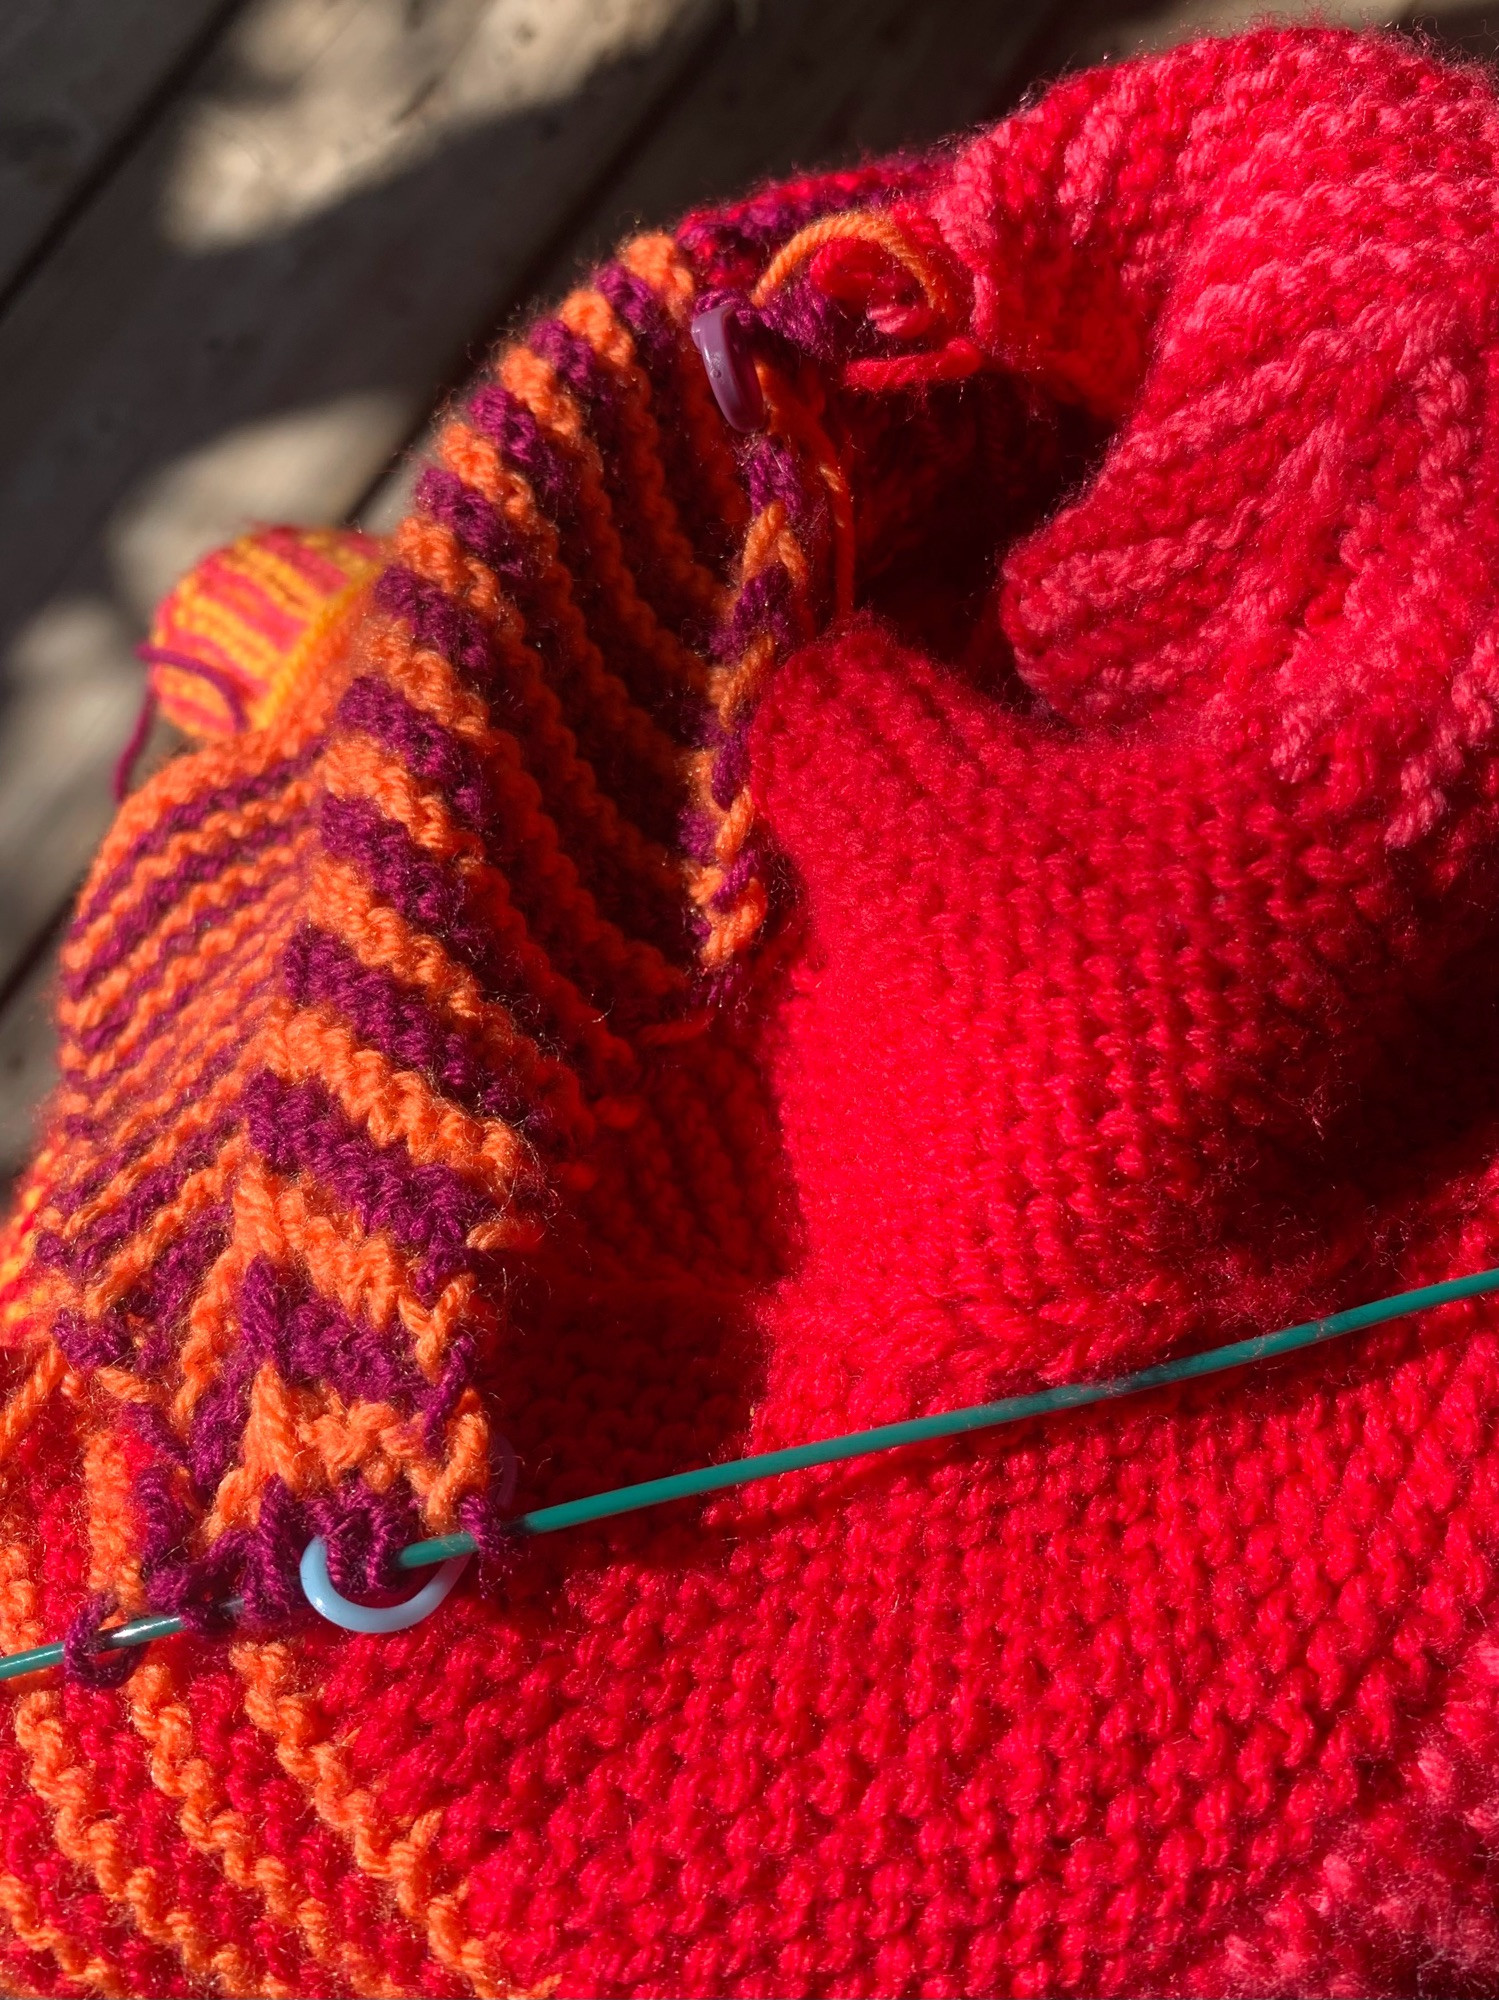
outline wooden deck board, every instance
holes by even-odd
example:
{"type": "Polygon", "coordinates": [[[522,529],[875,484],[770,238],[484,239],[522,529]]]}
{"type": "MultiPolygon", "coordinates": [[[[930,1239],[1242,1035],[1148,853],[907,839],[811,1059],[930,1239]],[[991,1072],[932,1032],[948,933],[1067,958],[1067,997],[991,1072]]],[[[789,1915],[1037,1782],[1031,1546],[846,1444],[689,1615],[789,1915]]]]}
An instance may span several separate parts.
{"type": "Polygon", "coordinates": [[[0,17],[0,300],[118,156],[163,94],[173,88],[207,41],[227,24],[243,0],[109,0],[7,0],[0,17]]]}
{"type": "Polygon", "coordinates": [[[590,0],[450,0],[446,9],[274,0],[241,16],[213,68],[75,222],[0,320],[0,628],[6,648],[0,715],[0,981],[69,891],[99,832],[109,767],[139,699],[140,675],[130,650],[154,599],[199,552],[258,518],[343,518],[429,408],[433,389],[552,245],[716,19],[713,0],[637,0],[603,11],[590,0]],[[262,13],[319,26],[330,12],[344,16],[338,35],[282,36],[301,62],[267,79],[262,13]],[[485,49],[491,28],[510,46],[485,49]]]}

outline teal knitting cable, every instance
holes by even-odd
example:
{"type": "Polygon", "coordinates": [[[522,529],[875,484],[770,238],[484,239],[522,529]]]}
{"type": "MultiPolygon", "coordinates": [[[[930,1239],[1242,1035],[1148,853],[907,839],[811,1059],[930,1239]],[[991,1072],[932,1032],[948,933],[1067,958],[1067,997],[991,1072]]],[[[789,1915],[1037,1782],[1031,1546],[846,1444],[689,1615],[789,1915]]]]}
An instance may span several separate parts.
{"type": "MultiPolygon", "coordinates": [[[[1390,1296],[1329,1316],[1097,1383],[1072,1384],[892,1424],[676,1474],[533,1511],[510,1523],[511,1532],[541,1535],[819,1465],[843,1461],[1112,1400],[1270,1360],[1418,1312],[1499,1290],[1498,1267],[1390,1296]]],[[[96,1650],[104,1652],[139,1646],[184,1630],[184,1621],[176,1616],[148,1616],[100,1633],[96,1650]]],[[[476,1552],[475,1538],[465,1533],[428,1539],[405,1547],[396,1558],[398,1568],[418,1569],[476,1552]]],[[[0,1659],[0,1682],[62,1663],[63,1644],[54,1642],[0,1659]]],[[[243,1606],[237,1598],[218,1607],[222,1614],[233,1619],[243,1606]]]]}

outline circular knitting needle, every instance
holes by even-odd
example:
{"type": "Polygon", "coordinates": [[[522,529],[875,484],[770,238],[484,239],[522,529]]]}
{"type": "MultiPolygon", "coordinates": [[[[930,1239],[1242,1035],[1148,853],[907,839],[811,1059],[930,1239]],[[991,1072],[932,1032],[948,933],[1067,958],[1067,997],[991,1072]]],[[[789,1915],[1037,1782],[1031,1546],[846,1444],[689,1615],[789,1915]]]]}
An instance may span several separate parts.
{"type": "MultiPolygon", "coordinates": [[[[541,1535],[819,1465],[834,1463],[1130,1396],[1273,1359],[1412,1314],[1499,1290],[1498,1267],[1389,1296],[1327,1317],[1188,1356],[1103,1382],[1072,1384],[890,1424],[647,1481],[529,1512],[509,1524],[509,1533],[541,1535]]],[[[99,1633],[94,1650],[104,1653],[139,1646],[186,1629],[178,1616],[146,1616],[99,1633]]],[[[470,1534],[459,1533],[411,1543],[395,1557],[399,1569],[420,1569],[474,1554],[479,1546],[470,1534]]],[[[0,1682],[62,1663],[65,1648],[54,1642],[0,1659],[0,1682]]],[[[232,1620],[244,1609],[239,1598],[218,1605],[219,1614],[232,1620]]]]}

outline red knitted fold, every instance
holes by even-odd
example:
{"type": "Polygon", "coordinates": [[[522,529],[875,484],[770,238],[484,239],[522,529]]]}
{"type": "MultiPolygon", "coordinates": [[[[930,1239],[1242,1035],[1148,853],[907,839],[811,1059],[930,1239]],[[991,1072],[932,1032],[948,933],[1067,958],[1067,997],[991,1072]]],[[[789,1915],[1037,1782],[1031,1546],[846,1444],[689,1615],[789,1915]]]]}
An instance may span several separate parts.
{"type": "Polygon", "coordinates": [[[74,1678],[6,1689],[0,1747],[0,1911],[12,1928],[7,1991],[120,1993],[1034,1996],[1486,1994],[1499,1986],[1492,1880],[1499,1820],[1499,1328],[1480,1300],[1257,1371],[553,1537],[503,1560],[493,1468],[514,1447],[521,1510],[719,1458],[1146,1363],[1499,1262],[1496,653],[1499,106],[1489,80],[1380,37],[1262,32],[1076,78],[960,151],[784,185],[634,244],[490,367],[443,436],[353,640],[290,712],[173,764],[128,802],[86,888],[64,959],[62,1089],[6,1248],[0,1468],[0,1642],[9,1650],[76,1625],[74,1678]],[[465,1523],[490,1553],[487,1580],[405,1635],[353,1638],[299,1615],[295,1559],[323,1531],[348,1586],[377,1583],[400,1540],[465,1523]],[[117,1607],[201,1607],[233,1588],[249,1623],[158,1645],[121,1687],[93,1686],[85,1628],[117,1607]],[[705,303],[727,305],[764,390],[767,430],[736,440],[714,410],[688,328],[705,303]]]}

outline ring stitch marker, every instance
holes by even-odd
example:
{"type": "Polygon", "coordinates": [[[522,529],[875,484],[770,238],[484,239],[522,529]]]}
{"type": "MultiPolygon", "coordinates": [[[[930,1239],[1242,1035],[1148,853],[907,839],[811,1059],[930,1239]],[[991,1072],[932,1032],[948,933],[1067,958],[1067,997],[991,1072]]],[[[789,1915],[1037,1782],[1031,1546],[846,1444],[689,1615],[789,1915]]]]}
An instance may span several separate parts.
{"type": "Polygon", "coordinates": [[[300,1566],[301,1585],[310,1604],[324,1619],[346,1630],[368,1635],[386,1635],[414,1627],[433,1613],[447,1597],[470,1560],[468,1553],[446,1559],[431,1579],[413,1597],[395,1606],[366,1607],[344,1597],[333,1584],[328,1569],[326,1539],[320,1536],[312,1539],[303,1553],[300,1566]]]}

